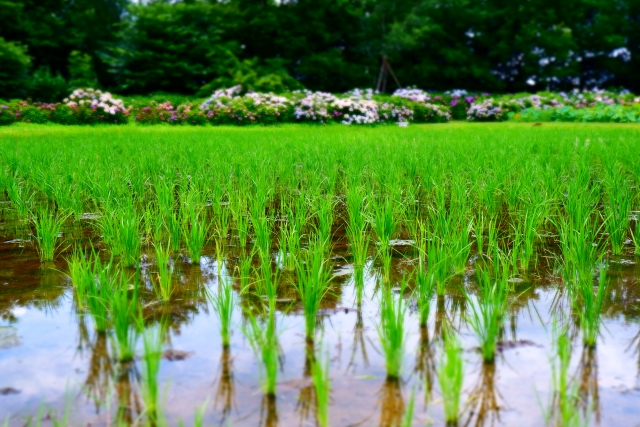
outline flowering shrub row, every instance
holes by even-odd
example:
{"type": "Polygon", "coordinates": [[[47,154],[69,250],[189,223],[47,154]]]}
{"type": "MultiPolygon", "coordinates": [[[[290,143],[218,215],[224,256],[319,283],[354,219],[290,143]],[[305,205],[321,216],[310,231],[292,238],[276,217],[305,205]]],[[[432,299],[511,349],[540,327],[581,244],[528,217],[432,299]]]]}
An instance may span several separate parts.
{"type": "Polygon", "coordinates": [[[61,103],[50,104],[25,101],[0,102],[0,126],[16,122],[74,124],[124,124],[132,120],[139,124],[204,125],[209,124],[218,125],[231,124],[236,125],[308,122],[313,123],[335,123],[350,125],[408,122],[427,123],[447,122],[453,119],[475,121],[527,120],[533,117],[549,120],[618,121],[632,121],[635,113],[624,110],[629,106],[640,105],[640,98],[625,92],[618,93],[601,91],[558,93],[521,94],[492,96],[487,93],[468,93],[462,89],[441,93],[433,93],[414,88],[400,89],[389,95],[379,94],[370,89],[355,89],[342,95],[304,90],[279,95],[268,93],[242,92],[241,86],[216,91],[205,101],[161,102],[147,100],[128,107],[123,100],[113,98],[111,94],[92,89],[78,89],[61,103]],[[592,114],[586,110],[598,110],[592,114]]]}

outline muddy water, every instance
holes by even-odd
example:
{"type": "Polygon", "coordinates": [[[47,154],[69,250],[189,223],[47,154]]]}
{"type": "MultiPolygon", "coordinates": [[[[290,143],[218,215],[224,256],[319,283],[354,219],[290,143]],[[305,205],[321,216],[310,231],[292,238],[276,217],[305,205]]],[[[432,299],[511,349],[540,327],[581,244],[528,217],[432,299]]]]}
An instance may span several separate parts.
{"type": "MultiPolygon", "coordinates": [[[[392,426],[400,420],[412,393],[415,397],[414,425],[444,425],[441,399],[435,370],[440,356],[439,339],[444,322],[449,322],[459,331],[465,350],[465,374],[461,426],[544,426],[544,412],[550,397],[551,318],[570,312],[567,300],[545,257],[540,257],[538,270],[514,284],[519,298],[511,307],[496,365],[485,365],[475,348],[477,343],[462,319],[466,306],[458,287],[474,288],[475,276],[472,261],[466,273],[453,279],[446,297],[434,300],[428,329],[419,329],[415,312],[411,311],[408,320],[408,340],[402,382],[387,382],[377,334],[379,265],[368,263],[362,305],[357,305],[349,255],[342,240],[333,252],[334,274],[332,293],[322,310],[323,346],[329,352],[332,387],[329,419],[332,426],[392,426]]],[[[0,264],[0,421],[9,418],[9,425],[18,426],[37,416],[49,423],[47,413],[61,413],[69,406],[73,425],[107,425],[113,421],[117,408],[132,422],[140,417],[143,406],[139,390],[140,360],[123,366],[109,357],[113,337],[95,332],[89,316],[76,312],[72,287],[65,273],[64,252],[53,264],[41,264],[30,240],[29,226],[5,215],[1,231],[0,264]]],[[[160,371],[163,407],[171,426],[182,420],[190,426],[197,408],[204,407],[205,425],[263,426],[315,425],[313,391],[307,359],[313,349],[305,342],[302,312],[289,299],[293,294],[285,272],[278,315],[282,356],[276,400],[262,398],[257,360],[240,330],[243,320],[239,309],[235,312],[232,346],[223,352],[215,318],[202,292],[203,287],[217,288],[219,270],[213,247],[207,249],[201,266],[190,266],[185,258],[175,258],[177,290],[170,305],[158,303],[150,291],[142,296],[148,323],[161,318],[171,321],[160,371]]],[[[610,260],[611,301],[606,305],[604,326],[596,350],[583,348],[577,326],[571,330],[574,337],[571,372],[583,398],[592,403],[592,420],[604,426],[640,426],[640,286],[640,260],[630,254],[610,260]]],[[[87,221],[64,230],[66,245],[92,240],[101,248],[87,221]]],[[[396,281],[412,268],[412,250],[398,245],[391,279],[396,281]]],[[[239,250],[230,241],[221,274],[234,270],[239,250]]],[[[153,256],[145,254],[142,264],[143,278],[154,273],[153,256]]]]}

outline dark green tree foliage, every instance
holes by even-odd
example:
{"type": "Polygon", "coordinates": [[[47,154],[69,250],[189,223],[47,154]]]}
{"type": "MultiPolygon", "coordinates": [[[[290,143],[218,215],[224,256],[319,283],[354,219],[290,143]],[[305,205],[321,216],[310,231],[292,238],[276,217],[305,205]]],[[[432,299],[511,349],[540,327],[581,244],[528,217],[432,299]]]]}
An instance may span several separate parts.
{"type": "Polygon", "coordinates": [[[0,37],[0,97],[10,98],[22,95],[24,92],[23,87],[29,67],[31,59],[26,52],[26,47],[14,42],[9,42],[0,37]]]}
{"type": "MultiPolygon", "coordinates": [[[[492,92],[599,87],[624,87],[640,93],[638,74],[640,63],[640,0],[529,0],[517,2],[506,0],[198,0],[133,2],[129,0],[0,0],[0,52],[13,57],[11,64],[25,64],[26,53],[31,56],[30,75],[41,69],[48,69],[53,77],[59,74],[73,85],[94,83],[108,89],[132,93],[158,91],[195,93],[235,84],[243,84],[246,89],[279,91],[298,87],[296,81],[309,89],[339,92],[356,87],[374,87],[378,79],[383,55],[387,58],[401,85],[440,90],[458,88],[492,92]]],[[[20,88],[7,80],[0,84],[0,98],[20,88]]],[[[395,79],[388,78],[387,91],[395,89],[395,79]]]]}
{"type": "Polygon", "coordinates": [[[115,79],[118,89],[122,91],[143,93],[163,90],[192,93],[224,71],[224,66],[233,56],[233,52],[238,49],[238,44],[235,40],[224,41],[222,25],[224,18],[220,6],[200,2],[171,4],[165,3],[154,3],[144,6],[132,6],[120,27],[117,44],[109,48],[102,58],[108,65],[115,79]]]}

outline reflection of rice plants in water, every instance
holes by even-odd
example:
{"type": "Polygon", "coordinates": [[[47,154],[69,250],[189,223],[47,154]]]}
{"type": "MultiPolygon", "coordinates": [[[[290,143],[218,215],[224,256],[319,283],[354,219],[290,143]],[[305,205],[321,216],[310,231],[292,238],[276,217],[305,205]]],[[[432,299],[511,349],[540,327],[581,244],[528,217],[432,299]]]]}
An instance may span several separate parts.
{"type": "Polygon", "coordinates": [[[460,342],[454,332],[450,331],[445,334],[441,359],[438,368],[438,380],[441,391],[445,417],[447,424],[452,425],[456,425],[460,414],[460,410],[462,387],[464,375],[464,364],[462,356],[462,350],[460,342]]]}

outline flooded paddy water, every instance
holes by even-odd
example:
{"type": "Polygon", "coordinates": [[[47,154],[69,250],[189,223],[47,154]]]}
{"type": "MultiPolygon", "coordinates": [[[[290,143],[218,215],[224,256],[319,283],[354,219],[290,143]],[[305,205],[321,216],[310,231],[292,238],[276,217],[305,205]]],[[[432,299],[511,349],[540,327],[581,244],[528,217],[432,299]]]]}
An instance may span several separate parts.
{"type": "MultiPolygon", "coordinates": [[[[328,144],[329,159],[303,154],[303,148],[288,156],[286,144],[239,160],[217,176],[214,166],[182,152],[159,149],[166,141],[156,135],[149,143],[163,158],[138,158],[139,171],[116,162],[129,162],[127,150],[101,163],[68,169],[64,159],[99,158],[102,147],[85,156],[72,146],[54,154],[46,151],[42,137],[30,136],[40,152],[23,161],[5,154],[4,196],[0,208],[0,418],[10,425],[127,425],[136,424],[265,426],[314,425],[322,423],[316,366],[326,366],[329,379],[328,426],[458,425],[463,426],[510,426],[573,425],[640,426],[640,260],[634,240],[637,218],[636,166],[620,147],[632,148],[637,133],[622,134],[628,139],[614,147],[619,134],[602,130],[590,140],[604,139],[608,146],[578,148],[579,157],[570,152],[577,130],[560,128],[542,138],[525,129],[521,153],[481,153],[484,160],[449,162],[465,151],[463,142],[475,148],[489,142],[451,133],[436,135],[409,134],[440,147],[415,158],[388,149],[373,155],[358,141],[372,134],[351,134],[343,144],[353,143],[362,160],[328,144]],[[70,269],[74,259],[100,263],[109,274],[124,278],[124,294],[135,307],[128,317],[133,357],[124,360],[113,301],[78,286],[70,269]],[[496,337],[494,361],[487,361],[472,318],[484,300],[487,283],[502,286],[507,294],[496,337]],[[619,249],[612,246],[610,185],[601,158],[613,147],[628,190],[618,202],[628,211],[619,249]],[[455,422],[444,411],[445,341],[458,337],[463,361],[459,411],[455,422]],[[383,338],[385,301],[404,302],[400,373],[392,377],[383,338]],[[325,272],[328,285],[313,316],[314,332],[309,336],[299,285],[306,272],[325,272]],[[264,332],[272,315],[277,339],[275,394],[265,389],[264,351],[255,342],[252,320],[264,332]],[[125,199],[133,199],[137,247],[132,265],[127,265],[128,249],[109,235],[108,216],[117,217],[118,235],[127,233],[125,199]],[[578,290],[586,279],[595,293],[606,284],[594,344],[586,343],[588,318],[580,316],[593,301],[578,290]],[[41,208],[56,218],[62,218],[53,260],[44,260],[41,208]],[[230,318],[230,344],[224,347],[215,298],[229,285],[234,296],[230,318]],[[155,403],[149,387],[150,330],[160,334],[160,352],[155,403]],[[563,227],[559,217],[593,222],[594,232],[576,243],[563,227]],[[199,264],[193,264],[192,230],[200,219],[207,225],[199,264]],[[511,163],[508,173],[476,175],[472,170],[492,158],[511,163]],[[558,335],[569,337],[570,357],[565,372],[558,365],[558,335]],[[170,212],[163,211],[159,173],[170,178],[170,212]],[[56,192],[56,176],[64,177],[63,193],[81,194],[79,208],[56,192]],[[523,225],[538,205],[544,205],[532,232],[523,225]],[[575,411],[563,419],[557,412],[563,398],[575,411]],[[105,330],[98,330],[100,307],[92,308],[91,301],[103,302],[105,330]],[[114,165],[104,190],[95,181],[114,165]],[[169,271],[170,289],[164,295],[160,277],[169,271]],[[555,385],[560,371],[566,373],[564,392],[555,385]],[[169,255],[166,265],[157,263],[163,244],[169,255]],[[362,233],[352,233],[357,226],[358,206],[362,209],[362,233]],[[394,167],[371,166],[386,155],[394,167]],[[195,187],[203,195],[194,202],[186,194],[195,187]],[[601,252],[583,255],[571,251],[595,247],[601,252]],[[441,166],[425,169],[426,159],[436,158],[441,166]],[[313,270],[315,250],[322,255],[322,265],[313,270]],[[203,215],[188,216],[191,205],[197,205],[203,215]],[[178,215],[180,231],[172,230],[172,214],[178,215]],[[305,219],[299,230],[293,228],[297,214],[305,219]],[[594,197],[585,201],[575,192],[580,189],[594,197]],[[385,181],[384,172],[403,178],[385,181]],[[420,314],[427,311],[427,322],[421,327],[420,314]],[[421,270],[429,281],[419,286],[421,270]],[[329,216],[320,200],[329,200],[329,216]],[[580,208],[567,203],[574,195],[580,208]],[[364,249],[356,240],[366,234],[364,249]],[[489,198],[483,190],[494,184],[489,198]]],[[[225,148],[226,153],[253,149],[254,130],[240,137],[239,148],[225,148]]],[[[406,136],[393,130],[386,135],[401,146],[406,136]]],[[[203,135],[199,152],[203,153],[211,137],[203,135]]],[[[124,147],[133,142],[119,139],[115,144],[124,147]]],[[[267,141],[283,134],[273,129],[267,141]]],[[[78,144],[84,134],[68,138],[78,144]]]]}

